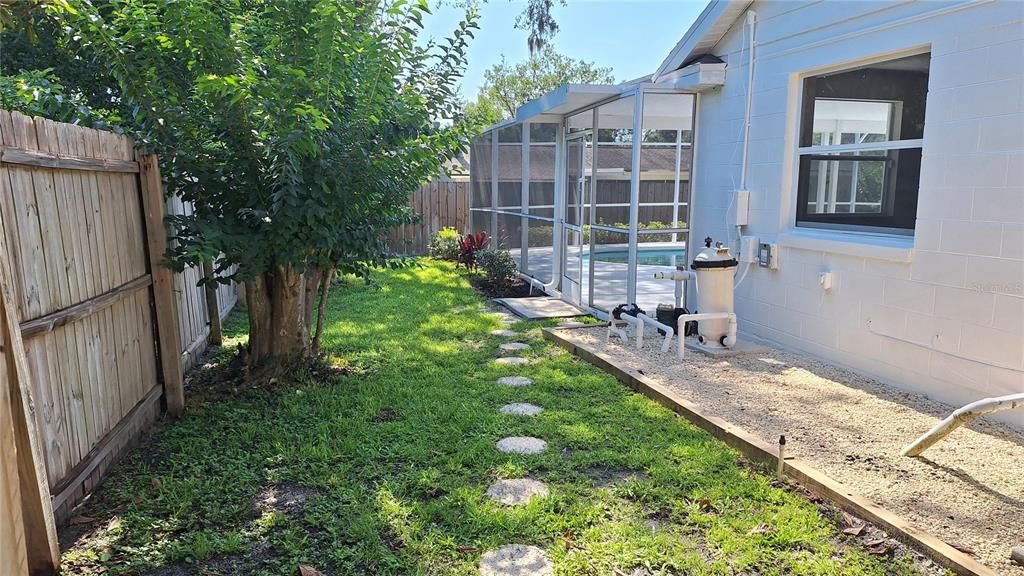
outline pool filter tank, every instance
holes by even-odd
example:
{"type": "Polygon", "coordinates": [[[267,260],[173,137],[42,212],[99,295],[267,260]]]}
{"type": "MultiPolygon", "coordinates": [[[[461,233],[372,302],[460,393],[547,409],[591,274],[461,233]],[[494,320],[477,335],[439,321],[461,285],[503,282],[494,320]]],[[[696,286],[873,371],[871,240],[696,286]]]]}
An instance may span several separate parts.
{"type": "MultiPolygon", "coordinates": [[[[695,272],[697,281],[697,313],[734,313],[734,277],[738,262],[729,252],[729,248],[718,242],[712,246],[712,240],[709,236],[705,241],[705,247],[695,258],[691,266],[695,272]]],[[[731,348],[735,343],[728,338],[730,321],[726,319],[711,319],[698,321],[698,341],[703,345],[710,348],[731,348]]]]}

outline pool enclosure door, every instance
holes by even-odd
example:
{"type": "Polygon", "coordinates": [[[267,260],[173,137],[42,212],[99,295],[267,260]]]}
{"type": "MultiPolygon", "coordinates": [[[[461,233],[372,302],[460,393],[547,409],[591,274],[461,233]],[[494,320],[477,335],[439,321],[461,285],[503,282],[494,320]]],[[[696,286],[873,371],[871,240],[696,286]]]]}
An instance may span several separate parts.
{"type": "Polygon", "coordinates": [[[566,200],[561,218],[563,222],[562,230],[563,236],[562,294],[563,299],[580,306],[585,280],[583,266],[585,260],[584,245],[584,207],[586,196],[585,150],[591,135],[588,131],[574,134],[566,139],[566,152],[563,179],[566,200]]]}

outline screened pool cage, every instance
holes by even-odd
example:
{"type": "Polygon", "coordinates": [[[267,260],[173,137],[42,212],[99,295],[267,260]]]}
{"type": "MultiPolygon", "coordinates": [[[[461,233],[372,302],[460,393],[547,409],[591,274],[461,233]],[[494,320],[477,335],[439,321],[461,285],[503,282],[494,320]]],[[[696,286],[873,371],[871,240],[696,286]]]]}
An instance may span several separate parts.
{"type": "Polygon", "coordinates": [[[658,303],[673,303],[674,283],[654,278],[655,273],[685,265],[688,255],[694,95],[641,86],[568,85],[520,108],[514,120],[495,126],[474,141],[471,152],[472,229],[489,233],[492,247],[509,250],[522,273],[545,291],[602,316],[619,304],[635,302],[652,312],[658,303]]]}

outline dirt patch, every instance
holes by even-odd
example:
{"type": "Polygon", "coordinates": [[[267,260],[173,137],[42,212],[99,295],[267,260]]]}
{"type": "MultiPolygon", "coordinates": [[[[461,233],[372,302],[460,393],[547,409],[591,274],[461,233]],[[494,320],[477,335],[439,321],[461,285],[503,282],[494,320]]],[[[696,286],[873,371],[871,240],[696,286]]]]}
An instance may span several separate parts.
{"type": "Polygon", "coordinates": [[[496,284],[486,278],[478,277],[472,277],[469,282],[477,291],[489,298],[523,298],[533,296],[544,295],[534,288],[532,295],[530,289],[530,284],[520,279],[510,284],[496,284]]]}
{"type": "Polygon", "coordinates": [[[583,474],[592,480],[594,486],[599,488],[612,486],[625,483],[631,481],[640,481],[646,478],[644,471],[626,468],[601,466],[591,466],[581,471],[583,474]]]}
{"type": "Polygon", "coordinates": [[[306,502],[320,494],[319,490],[293,483],[284,483],[268,487],[258,493],[255,499],[255,507],[260,513],[271,512],[276,512],[292,518],[298,518],[304,509],[306,502]]]}
{"type": "Polygon", "coordinates": [[[656,349],[660,342],[651,336],[640,351],[616,342],[604,343],[605,327],[596,327],[563,333],[576,343],[613,356],[620,365],[642,371],[656,383],[670,387],[708,413],[720,417],[774,444],[781,433],[787,437],[787,454],[807,461],[813,466],[951,544],[968,551],[1001,574],[1024,576],[1024,568],[1009,561],[1010,550],[1021,543],[1024,520],[1024,483],[1020,480],[1024,465],[1024,432],[990,420],[979,420],[929,449],[924,458],[910,459],[899,455],[901,448],[955,409],[920,395],[906,393],[859,374],[811,358],[779,350],[722,359],[691,352],[682,363],[656,349]]]}
{"type": "Polygon", "coordinates": [[[379,422],[391,422],[399,419],[399,413],[393,407],[387,406],[383,406],[374,417],[374,421],[379,422]]]}

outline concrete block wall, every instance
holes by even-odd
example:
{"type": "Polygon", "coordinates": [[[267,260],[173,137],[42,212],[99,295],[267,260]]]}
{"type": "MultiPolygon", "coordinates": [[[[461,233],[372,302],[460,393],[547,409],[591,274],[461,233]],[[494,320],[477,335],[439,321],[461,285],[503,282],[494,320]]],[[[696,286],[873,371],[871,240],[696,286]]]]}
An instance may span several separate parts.
{"type": "MultiPolygon", "coordinates": [[[[858,370],[897,387],[958,406],[983,397],[1024,391],[1024,4],[1008,2],[965,6],[943,3],[829,3],[757,2],[750,8],[758,13],[756,65],[749,159],[750,223],[742,233],[781,243],[780,269],[752,268],[736,292],[741,331],[858,370]],[[916,51],[932,52],[917,222],[913,238],[889,238],[821,230],[809,232],[795,226],[796,150],[801,76],[881,57],[897,57],[916,51]],[[833,274],[833,288],[826,292],[817,283],[819,272],[833,274]]],[[[693,240],[711,236],[738,246],[729,198],[739,188],[748,58],[741,19],[713,51],[728,63],[726,85],[700,96],[694,177],[693,240]]],[[[1000,415],[1002,420],[1024,428],[1024,413],[1000,415]]]]}

